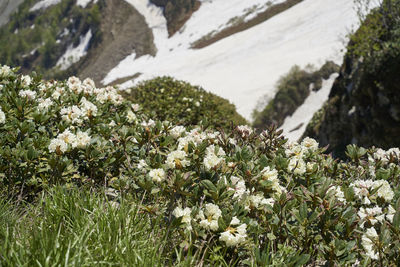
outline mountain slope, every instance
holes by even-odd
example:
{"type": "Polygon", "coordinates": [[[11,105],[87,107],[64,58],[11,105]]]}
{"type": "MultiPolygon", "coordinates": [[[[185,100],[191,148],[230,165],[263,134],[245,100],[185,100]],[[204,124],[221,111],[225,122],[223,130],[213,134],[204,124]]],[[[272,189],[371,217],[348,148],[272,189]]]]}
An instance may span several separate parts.
{"type": "MultiPolygon", "coordinates": [[[[204,88],[230,100],[237,106],[240,113],[249,119],[252,110],[260,97],[266,93],[273,95],[274,85],[280,76],[285,73],[295,64],[303,67],[310,62],[320,68],[327,58],[341,64],[343,52],[343,38],[352,25],[356,25],[358,20],[354,10],[352,1],[344,0],[306,0],[260,24],[242,32],[230,36],[218,42],[198,50],[190,48],[191,44],[198,39],[219,28],[223,28],[229,20],[246,14],[255,2],[262,6],[268,1],[256,1],[252,3],[236,0],[227,2],[222,0],[208,1],[203,1],[200,7],[187,22],[181,31],[169,38],[165,20],[161,12],[149,11],[152,5],[139,6],[137,1],[130,1],[145,17],[147,22],[153,21],[152,28],[158,50],[156,57],[145,56],[137,58],[135,53],[125,59],[104,78],[103,82],[107,84],[121,78],[139,73],[143,73],[136,81],[162,75],[168,75],[200,85],[204,88]],[[217,16],[219,11],[221,16],[217,16]]],[[[123,85],[128,88],[134,82],[128,82],[123,85]]],[[[273,1],[277,3],[282,1],[273,1]]]]}

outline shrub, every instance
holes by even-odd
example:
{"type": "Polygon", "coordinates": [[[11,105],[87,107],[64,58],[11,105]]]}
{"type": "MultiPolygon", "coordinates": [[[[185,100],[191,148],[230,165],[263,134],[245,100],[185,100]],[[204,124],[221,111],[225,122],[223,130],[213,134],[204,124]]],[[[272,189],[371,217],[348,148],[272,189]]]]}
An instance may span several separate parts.
{"type": "MultiPolygon", "coordinates": [[[[202,127],[178,125],[151,119],[136,105],[122,99],[113,88],[96,89],[90,80],[80,81],[73,77],[64,82],[45,82],[15,73],[6,67],[1,67],[0,156],[1,190],[15,189],[20,195],[58,183],[71,187],[82,184],[97,187],[101,185],[113,188],[117,198],[131,198],[140,200],[140,212],[157,221],[163,231],[162,238],[170,242],[159,253],[168,256],[164,264],[174,265],[184,261],[195,264],[234,266],[280,265],[299,266],[307,264],[336,266],[367,265],[397,266],[400,261],[400,165],[400,150],[396,148],[387,151],[349,146],[347,150],[349,162],[340,162],[325,154],[314,139],[306,138],[300,143],[288,143],[273,127],[259,134],[247,126],[238,126],[230,131],[220,132],[202,127]]],[[[53,211],[62,221],[85,211],[69,201],[67,206],[61,205],[53,211]]],[[[39,259],[64,257],[52,251],[52,243],[46,243],[47,258],[39,254],[32,254],[39,259]]],[[[59,245],[55,233],[52,238],[33,240],[52,240],[59,245]]],[[[89,220],[86,225],[91,230],[94,224],[89,220]]],[[[115,234],[107,228],[110,238],[115,234]]],[[[96,210],[90,218],[99,216],[96,210]]],[[[72,240],[73,232],[65,240],[72,240]]],[[[106,226],[103,219],[100,226],[106,226]]]]}
{"type": "Polygon", "coordinates": [[[168,120],[175,124],[185,125],[198,125],[204,120],[204,124],[208,124],[216,128],[220,127],[227,129],[231,127],[231,122],[235,125],[242,124],[246,124],[246,120],[236,112],[235,106],[224,99],[211,93],[207,92],[203,89],[197,86],[193,86],[183,81],[179,81],[169,77],[159,77],[154,79],[142,82],[137,86],[131,89],[131,93],[125,97],[141,105],[144,112],[153,116],[161,120],[168,120]]]}

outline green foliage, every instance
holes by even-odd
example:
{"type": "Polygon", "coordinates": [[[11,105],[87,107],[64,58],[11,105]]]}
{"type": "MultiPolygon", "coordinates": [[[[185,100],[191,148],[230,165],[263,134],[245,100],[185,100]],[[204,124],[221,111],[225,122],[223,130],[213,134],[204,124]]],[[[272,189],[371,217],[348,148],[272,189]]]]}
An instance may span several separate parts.
{"type": "Polygon", "coordinates": [[[331,74],[338,71],[338,66],[332,62],[327,62],[317,71],[313,71],[311,66],[304,70],[297,66],[292,67],[290,71],[279,80],[276,87],[276,93],[274,99],[270,100],[266,107],[261,111],[253,110],[253,117],[254,121],[253,126],[259,129],[265,129],[268,125],[273,124],[279,126],[283,124],[285,118],[293,114],[299,106],[303,103],[310,93],[310,85],[313,84],[313,90],[318,91],[322,85],[322,79],[328,79],[331,74]]]}
{"type": "Polygon", "coordinates": [[[400,149],[366,149],[355,146],[348,146],[349,162],[334,160],[314,139],[306,138],[300,143],[287,142],[273,126],[259,134],[246,125],[221,132],[205,126],[183,126],[149,117],[142,106],[121,99],[114,87],[95,88],[91,80],[80,81],[73,77],[64,82],[45,82],[20,75],[3,66],[0,70],[1,83],[0,100],[0,189],[4,200],[11,197],[18,203],[0,201],[0,262],[10,265],[45,265],[50,262],[56,265],[135,264],[143,266],[256,266],[266,264],[274,266],[326,265],[331,266],[371,265],[398,266],[400,259],[400,149]],[[32,199],[26,210],[22,205],[24,199],[32,199]]]}
{"type": "Polygon", "coordinates": [[[161,77],[146,81],[131,89],[131,93],[125,97],[133,102],[141,104],[144,112],[153,116],[161,120],[167,120],[179,125],[197,125],[202,122],[215,128],[230,129],[232,121],[234,125],[246,124],[246,120],[237,113],[235,106],[224,99],[206,91],[198,86],[193,86],[183,81],[179,81],[169,77],[161,77]]]}
{"type": "Polygon", "coordinates": [[[36,1],[29,0],[22,3],[17,12],[11,16],[9,23],[0,28],[0,63],[15,66],[21,66],[23,72],[44,70],[47,77],[54,75],[62,76],[62,72],[51,70],[67,48],[67,44],[73,43],[77,44],[81,35],[85,34],[90,28],[94,35],[91,45],[95,45],[100,40],[101,36],[100,29],[100,13],[101,3],[92,5],[84,9],[76,5],[75,0],[64,0],[60,3],[49,7],[44,10],[40,10],[32,12],[29,11],[36,1]],[[69,34],[61,36],[67,28],[69,34]],[[17,45],[8,45],[11,43],[17,45]]]}

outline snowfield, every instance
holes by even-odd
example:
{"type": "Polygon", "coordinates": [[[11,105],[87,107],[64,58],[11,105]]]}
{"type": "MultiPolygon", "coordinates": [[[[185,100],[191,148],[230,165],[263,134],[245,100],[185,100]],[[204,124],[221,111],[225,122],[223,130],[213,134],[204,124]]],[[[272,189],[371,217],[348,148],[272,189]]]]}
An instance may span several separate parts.
{"type": "Polygon", "coordinates": [[[49,7],[50,6],[55,5],[61,2],[61,0],[43,0],[39,2],[38,2],[32,7],[31,7],[29,11],[32,12],[42,9],[45,9],[49,7]]]}
{"type": "Polygon", "coordinates": [[[256,26],[228,37],[202,49],[191,49],[191,43],[214,31],[218,31],[228,26],[231,19],[239,17],[249,19],[267,8],[268,1],[274,4],[284,1],[258,0],[249,1],[237,0],[203,0],[201,6],[178,33],[168,39],[166,22],[161,9],[145,0],[125,0],[136,8],[143,15],[153,31],[158,51],[156,57],[144,56],[137,58],[135,53],[124,59],[104,78],[103,83],[108,84],[120,78],[127,77],[138,73],[142,73],[138,80],[125,82],[121,88],[128,88],[139,81],[163,75],[169,75],[203,87],[207,90],[228,99],[236,105],[238,112],[250,120],[251,113],[258,101],[265,95],[273,98],[276,82],[281,76],[289,71],[292,66],[296,64],[302,67],[310,63],[319,68],[327,59],[341,64],[346,42],[346,34],[359,24],[352,0],[305,0],[284,12],[256,26]]]}

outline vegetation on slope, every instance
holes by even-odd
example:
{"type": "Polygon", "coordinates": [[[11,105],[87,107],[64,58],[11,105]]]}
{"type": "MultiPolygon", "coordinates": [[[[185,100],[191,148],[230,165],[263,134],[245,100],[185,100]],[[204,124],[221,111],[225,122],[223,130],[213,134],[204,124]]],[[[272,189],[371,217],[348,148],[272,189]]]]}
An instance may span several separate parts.
{"type": "Polygon", "coordinates": [[[310,68],[304,70],[297,66],[292,67],[292,69],[278,81],[275,96],[261,111],[254,110],[253,115],[254,121],[253,126],[259,129],[264,129],[273,124],[278,126],[278,127],[282,125],[286,117],[290,116],[295,112],[297,108],[303,104],[305,100],[309,95],[311,90],[317,91],[321,88],[323,79],[328,79],[331,74],[338,71],[338,66],[334,63],[329,61],[322,66],[320,70],[313,71],[311,66],[310,68]]]}
{"type": "Polygon", "coordinates": [[[229,131],[221,132],[199,126],[184,126],[148,117],[138,105],[123,99],[113,87],[96,88],[91,80],[81,81],[73,77],[65,81],[45,82],[36,77],[23,76],[4,66],[0,70],[0,191],[4,200],[0,201],[0,262],[10,265],[45,265],[49,263],[103,264],[173,266],[253,266],[266,265],[281,266],[324,265],[335,266],[366,265],[399,266],[400,259],[400,150],[365,149],[352,146],[347,147],[348,162],[341,162],[324,153],[315,140],[308,138],[299,143],[288,143],[273,127],[259,134],[248,126],[238,126],[229,131]],[[26,209],[23,200],[32,200],[26,209]]]}
{"type": "Polygon", "coordinates": [[[94,37],[92,39],[90,45],[93,46],[100,40],[101,36],[99,29],[101,4],[92,4],[90,8],[83,9],[77,5],[75,0],[62,0],[60,4],[54,5],[45,9],[31,12],[30,9],[36,1],[32,0],[28,0],[23,2],[16,13],[12,15],[9,23],[0,28],[0,61],[4,64],[21,66],[22,71],[26,72],[34,70],[47,74],[48,77],[55,75],[50,69],[54,67],[57,61],[64,53],[69,43],[79,44],[80,36],[85,34],[91,29],[94,37]]]}
{"type": "Polygon", "coordinates": [[[246,124],[246,120],[242,116],[237,113],[235,106],[225,99],[224,99],[206,91],[200,87],[192,85],[183,81],[176,80],[170,77],[159,77],[154,79],[142,82],[137,86],[131,89],[130,94],[125,97],[135,103],[140,103],[144,112],[161,120],[168,120],[175,124],[186,125],[198,125],[203,122],[203,125],[210,125],[214,128],[230,129],[234,125],[246,124]]]}
{"type": "Polygon", "coordinates": [[[368,147],[373,146],[378,146],[386,149],[400,145],[399,139],[397,137],[400,130],[400,100],[399,96],[400,68],[400,1],[395,0],[391,1],[383,1],[382,6],[373,11],[357,31],[351,37],[346,56],[340,74],[333,87],[326,105],[315,117],[307,129],[305,135],[314,137],[320,141],[322,145],[330,144],[330,149],[336,156],[343,156],[346,145],[352,143],[368,147]]]}

